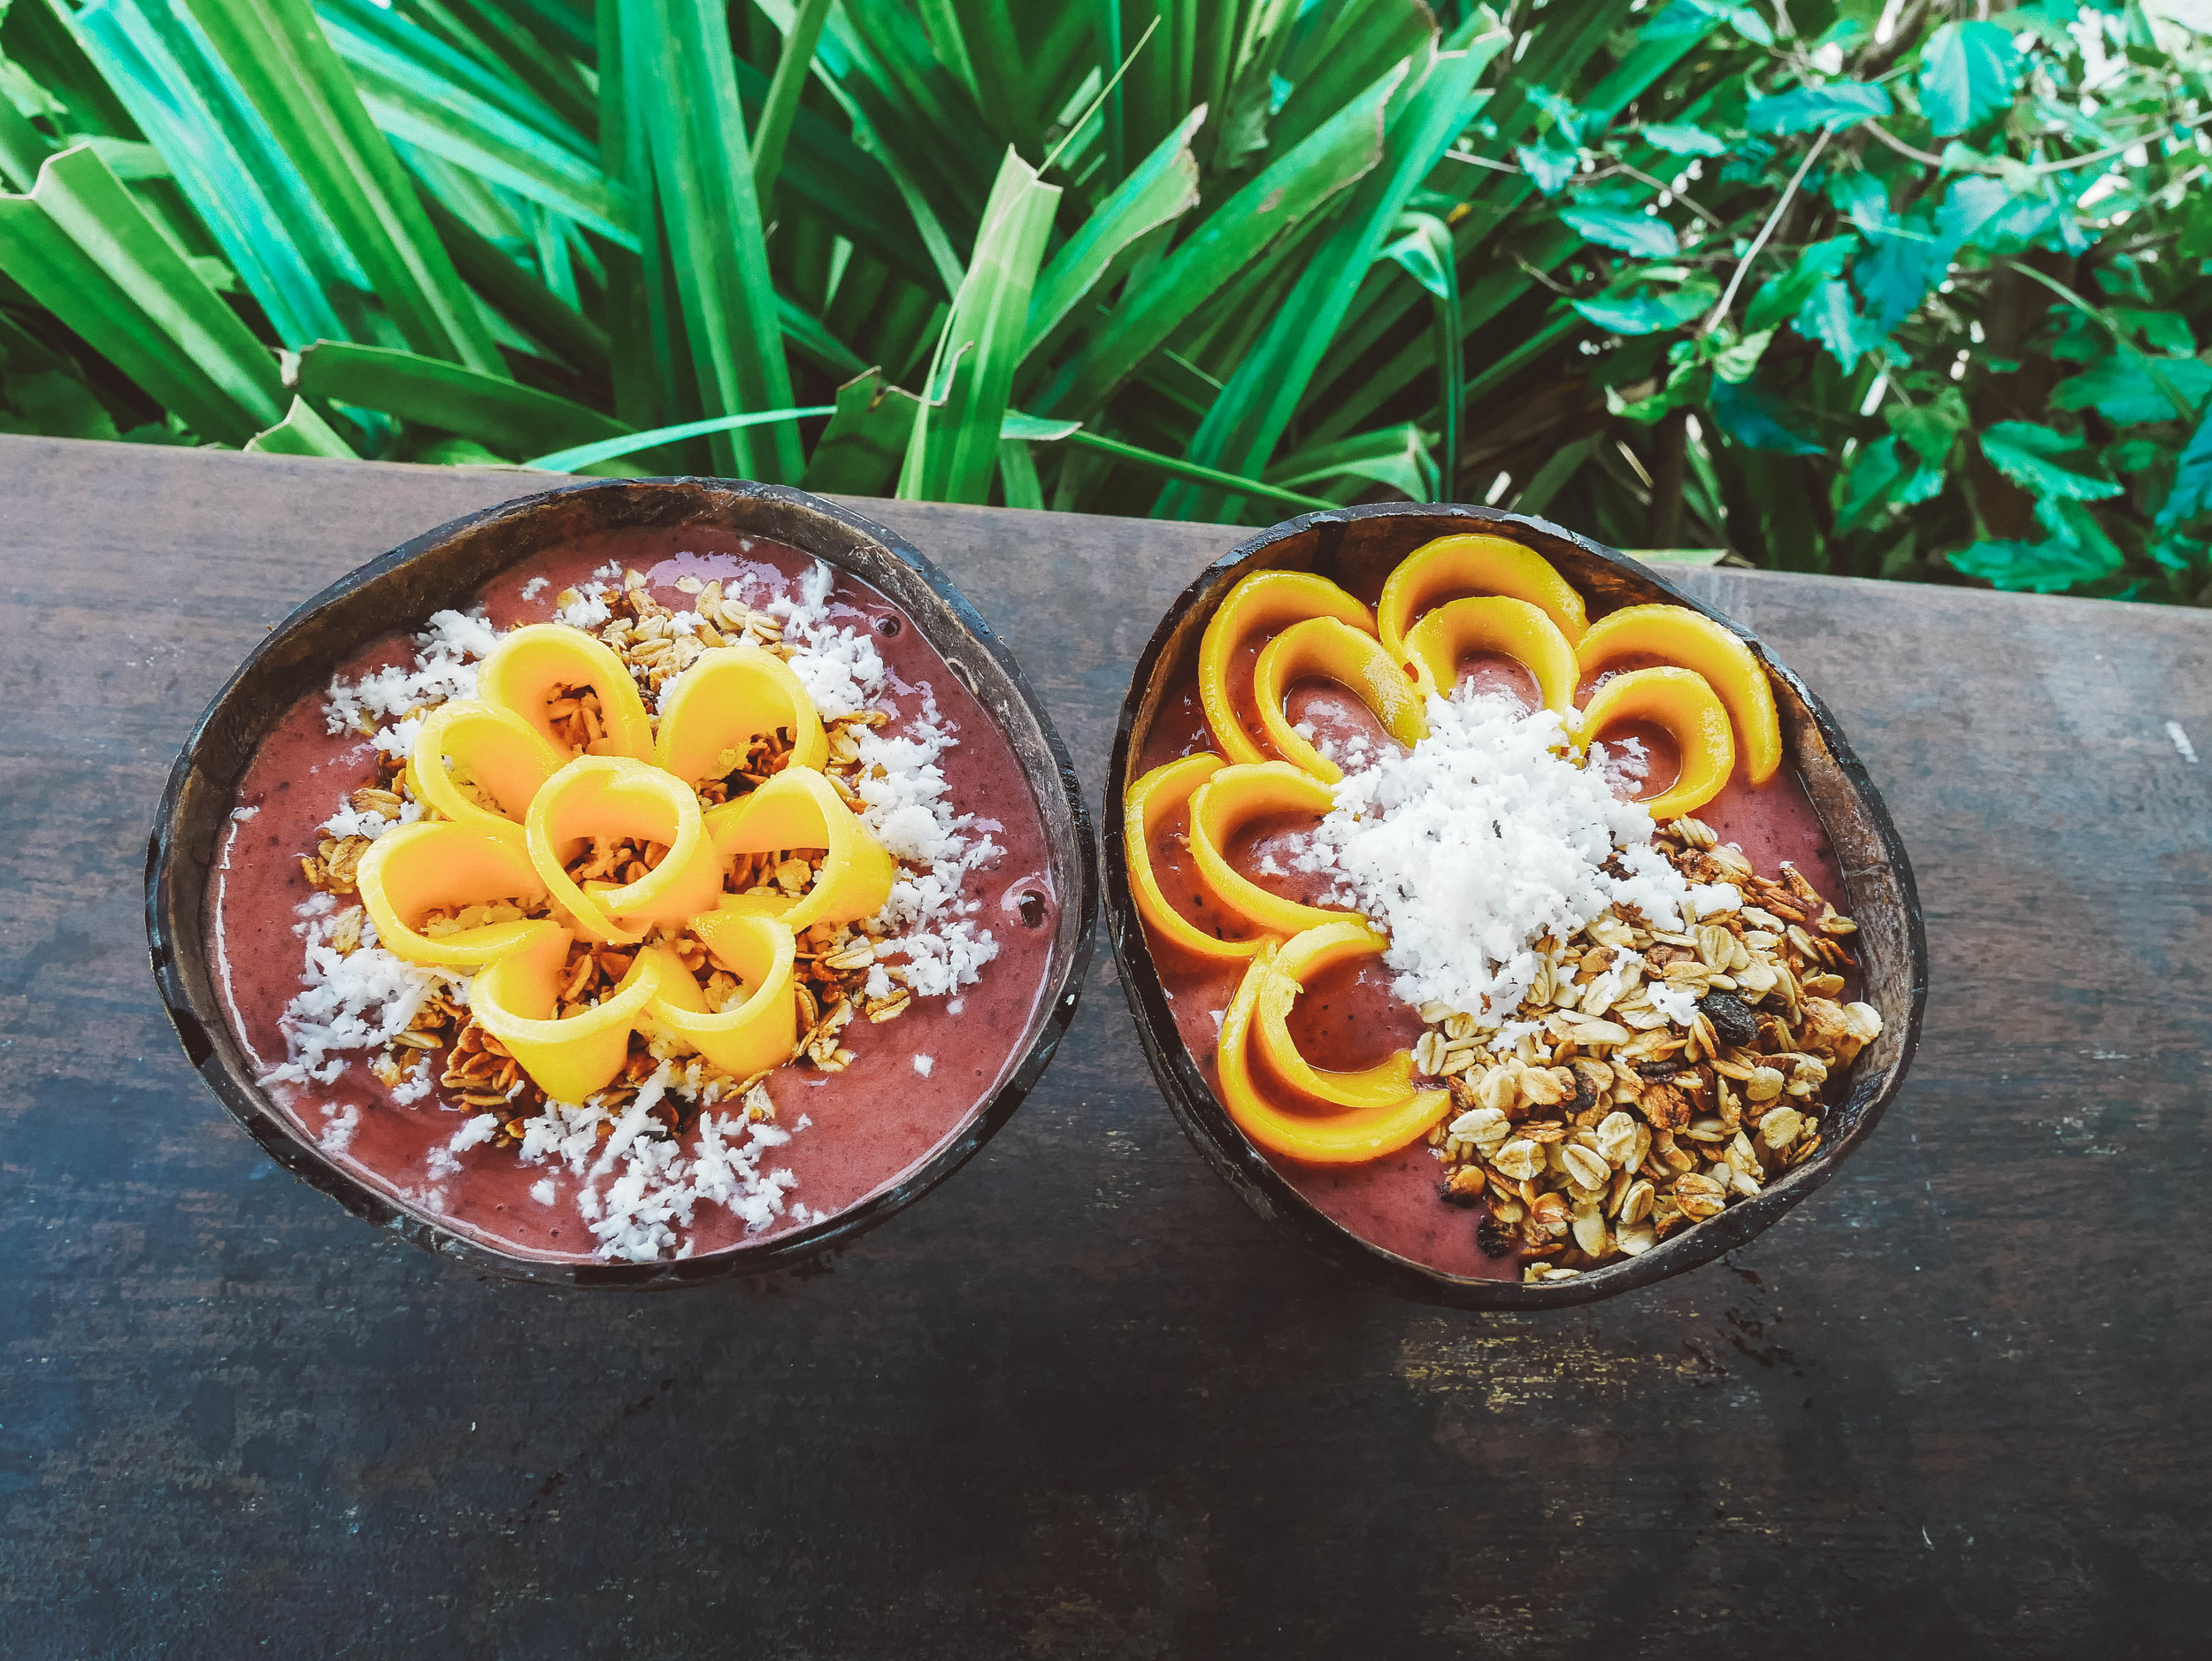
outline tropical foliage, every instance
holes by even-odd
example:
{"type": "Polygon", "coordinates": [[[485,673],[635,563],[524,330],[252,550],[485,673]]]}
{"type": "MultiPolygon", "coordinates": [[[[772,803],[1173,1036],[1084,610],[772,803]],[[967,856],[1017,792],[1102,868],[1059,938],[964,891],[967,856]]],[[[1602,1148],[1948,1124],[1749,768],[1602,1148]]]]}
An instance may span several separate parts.
{"type": "Polygon", "coordinates": [[[1505,9],[1408,0],[6,0],[1,40],[0,426],[19,431],[436,462],[523,461],[608,473],[710,471],[854,492],[1250,522],[1378,494],[1495,501],[1571,521],[1623,546],[1729,548],[1768,565],[2187,601],[2212,598],[2212,365],[2210,50],[2180,0],[2043,0],[2001,12],[1953,0],[1515,0],[1505,9]]]}

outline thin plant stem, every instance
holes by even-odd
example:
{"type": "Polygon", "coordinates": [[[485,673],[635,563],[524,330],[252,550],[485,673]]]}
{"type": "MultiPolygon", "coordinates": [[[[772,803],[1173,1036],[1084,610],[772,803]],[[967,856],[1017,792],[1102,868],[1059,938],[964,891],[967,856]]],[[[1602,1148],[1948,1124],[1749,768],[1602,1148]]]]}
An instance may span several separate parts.
{"type": "Polygon", "coordinates": [[[1834,130],[1832,127],[1824,127],[1733,274],[1714,310],[1699,331],[1701,336],[1709,334],[1725,319],[1746,275],[1776,228],[1801,183],[1834,130]]]}

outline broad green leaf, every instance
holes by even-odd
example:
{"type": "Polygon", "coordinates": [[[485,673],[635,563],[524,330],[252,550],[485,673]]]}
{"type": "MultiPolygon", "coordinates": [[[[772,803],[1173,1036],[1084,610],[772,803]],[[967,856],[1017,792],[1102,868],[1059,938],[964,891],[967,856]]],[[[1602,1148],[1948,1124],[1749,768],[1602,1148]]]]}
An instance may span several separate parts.
{"type": "Polygon", "coordinates": [[[1435,499],[1439,467],[1443,480],[1456,480],[1461,457],[1461,430],[1464,408],[1464,354],[1461,346],[1461,295],[1454,241],[1448,225],[1432,213],[1408,213],[1399,222],[1404,234],[1386,247],[1382,257],[1395,263],[1429,292],[1433,302],[1433,335],[1440,373],[1439,404],[1443,430],[1440,459],[1432,460],[1410,423],[1402,431],[1416,433],[1412,446],[1428,472],[1428,499],[1435,499]]]}
{"type": "Polygon", "coordinates": [[[352,68],[373,67],[432,96],[493,106],[507,117],[530,126],[547,139],[588,157],[594,149],[589,137],[510,72],[473,32],[441,5],[432,5],[428,15],[451,30],[451,36],[426,27],[400,8],[380,5],[373,0],[311,0],[318,18],[340,57],[352,68]],[[455,42],[457,39],[468,41],[470,50],[455,42]]]}
{"type": "Polygon", "coordinates": [[[556,296],[507,254],[425,190],[420,197],[434,228],[461,275],[481,297],[521,330],[559,356],[576,370],[595,376],[606,375],[611,366],[611,345],[607,332],[564,299],[556,296]]]}
{"type": "Polygon", "coordinates": [[[832,419],[811,451],[802,485],[815,492],[863,496],[883,496],[890,491],[910,439],[920,403],[913,395],[887,382],[879,370],[872,369],[838,388],[832,419]]]}
{"type": "Polygon", "coordinates": [[[1671,154],[1695,156],[1717,156],[1726,153],[1727,146],[1721,138],[1695,126],[1661,123],[1644,126],[1639,132],[1646,141],[1671,154]]]}
{"type": "MultiPolygon", "coordinates": [[[[712,0],[608,0],[619,6],[626,73],[652,90],[637,111],[664,227],[671,273],[680,306],[685,350],[703,417],[787,408],[794,403],[733,71],[726,11],[712,0]]],[[[788,422],[717,433],[711,442],[718,466],[733,475],[786,482],[800,476],[803,464],[797,435],[788,422]]]]}
{"type": "Polygon", "coordinates": [[[785,41],[754,136],[753,167],[756,197],[763,203],[772,201],[790,127],[834,0],[802,0],[785,41]]]}
{"type": "Polygon", "coordinates": [[[944,376],[941,393],[936,365],[926,390],[928,407],[915,427],[899,482],[902,497],[980,504],[987,499],[1015,370],[1022,354],[1034,286],[1061,188],[1046,184],[1010,146],[939,350],[944,376]]]}
{"type": "Polygon", "coordinates": [[[444,32],[455,44],[480,60],[500,80],[514,88],[517,97],[534,96],[569,127],[586,134],[595,112],[593,91],[588,77],[571,56],[573,33],[541,31],[514,14],[513,0],[401,0],[411,11],[444,32]]]}
{"type": "Polygon", "coordinates": [[[626,192],[603,174],[591,157],[557,143],[510,116],[454,88],[428,89],[387,73],[381,65],[355,64],[354,76],[363,104],[380,131],[434,154],[587,227],[620,246],[636,248],[626,192]]]}
{"type": "MultiPolygon", "coordinates": [[[[1744,382],[1754,373],[1771,339],[1772,330],[1753,332],[1732,342],[1725,329],[1696,339],[1697,357],[1709,360],[1717,380],[1732,384],[1744,382]]],[[[1672,350],[1680,353],[1683,349],[1678,344],[1672,350]]]]}
{"type": "MultiPolygon", "coordinates": [[[[1385,163],[1361,182],[1335,231],[1310,262],[1252,350],[1247,353],[1192,442],[1188,454],[1194,463],[1250,475],[1271,458],[1355,297],[1358,285],[1418,183],[1432,170],[1468,119],[1468,101],[1477,78],[1505,42],[1502,32],[1483,37],[1463,52],[1444,55],[1385,134],[1385,163]]],[[[1221,516],[1234,498],[1179,485],[1164,493],[1155,507],[1156,517],[1221,516]]]]}
{"type": "Polygon", "coordinates": [[[1947,137],[1968,131],[2011,107],[2013,87],[2023,60],[2010,32],[1999,23],[1988,20],[1947,21],[1937,28],[1922,48],[1919,73],[1920,107],[1936,136],[1947,137]]]}
{"type": "Polygon", "coordinates": [[[33,188],[41,164],[52,150],[51,142],[4,96],[0,96],[0,178],[14,191],[27,192],[33,188]]]}
{"type": "Polygon", "coordinates": [[[1326,494],[1348,503],[1368,483],[1380,483],[1415,501],[1439,500],[1440,472],[1418,426],[1409,423],[1303,449],[1287,456],[1267,471],[1266,483],[1292,488],[1333,480],[1340,482],[1326,494]]]}
{"type": "Polygon", "coordinates": [[[791,345],[819,365],[833,372],[849,375],[864,373],[867,366],[852,349],[831,333],[826,325],[794,301],[780,295],[777,297],[780,328],[791,345]]]}
{"type": "Polygon", "coordinates": [[[1072,447],[1087,450],[1189,483],[1308,511],[1330,509],[1341,504],[1160,453],[1083,429],[1070,431],[1063,442],[1072,447]]]}
{"type": "Polygon", "coordinates": [[[1762,284],[1745,311],[1745,328],[1754,330],[1770,327],[1796,315],[1824,281],[1840,277],[1857,242],[1847,235],[1829,239],[1802,250],[1792,268],[1762,284]]]}
{"type": "Polygon", "coordinates": [[[2158,528],[2166,534],[2212,515],[2212,410],[2208,410],[2177,460],[2174,483],[2157,518],[2158,528]]]}
{"type": "Polygon", "coordinates": [[[1027,442],[1055,442],[1069,437],[1080,429],[1083,423],[1069,420],[1058,420],[1009,411],[1002,421],[1001,439],[1027,442]]]}
{"type": "Polygon", "coordinates": [[[1655,216],[1607,208],[1578,207],[1562,210],[1558,216],[1562,221],[1591,241],[1644,258],[1671,258],[1680,251],[1677,234],[1667,221],[1655,216]]]}
{"type": "Polygon", "coordinates": [[[1887,336],[1912,315],[1946,274],[1956,245],[1939,233],[1930,215],[1916,208],[1884,235],[1870,240],[1870,248],[1853,264],[1852,281],[1865,302],[1869,331],[1878,338],[1887,336]]]}
{"type": "Polygon", "coordinates": [[[2122,427],[2176,419],[2177,411],[2161,380],[2180,395],[2193,410],[2201,408],[2212,389],[2212,367],[2194,357],[2151,357],[2125,345],[2090,365],[2086,370],[2059,383],[2050,394],[2053,406],[2071,411],[2093,407],[2112,424],[2122,427]]]}
{"type": "Polygon", "coordinates": [[[1709,407],[1716,423],[1734,442],[1748,449],[1787,455],[1819,455],[1826,450],[1818,439],[1793,425],[1789,412],[1751,381],[1732,382],[1715,376],[1709,407]]]}
{"type": "Polygon", "coordinates": [[[1819,87],[1802,87],[1781,95],[1755,98],[1747,105],[1745,120],[1751,132],[1789,135],[1826,126],[1840,126],[1893,114],[1893,104],[1887,91],[1879,85],[1841,80],[1819,87]]]}
{"type": "Polygon", "coordinates": [[[1898,222],[1891,203],[1889,190],[1882,180],[1862,169],[1853,168],[1829,172],[1822,191],[1864,235],[1874,238],[1894,227],[1898,222]]]}
{"type": "Polygon", "coordinates": [[[1523,171],[1544,196],[1557,196],[1580,171],[1581,158],[1579,150],[1571,144],[1548,141],[1540,145],[1517,147],[1514,153],[1523,171]]]}
{"type": "MultiPolygon", "coordinates": [[[[1716,21],[1726,21],[1745,39],[1763,46],[1771,46],[1774,41],[1772,29],[1756,10],[1747,4],[1734,4],[1732,0],[1681,0],[1689,9],[1716,21]]],[[[1674,28],[1691,27],[1686,23],[1666,23],[1666,27],[1674,28]]]]}
{"type": "Polygon", "coordinates": [[[292,385],[303,396],[382,411],[417,426],[449,432],[478,442],[499,456],[513,458],[626,434],[628,430],[610,417],[557,396],[459,365],[396,350],[326,341],[300,353],[292,385]]]}
{"type": "Polygon", "coordinates": [[[593,442],[525,460],[520,465],[534,471],[576,472],[661,446],[717,433],[797,420],[833,413],[833,406],[808,406],[798,408],[720,417],[593,442]]]}
{"type": "Polygon", "coordinates": [[[2154,542],[2150,549],[2151,557],[2162,567],[2177,573],[2185,573],[2203,567],[2207,564],[2208,548],[2203,542],[2179,536],[2165,536],[2154,542]]]}
{"type": "Polygon", "coordinates": [[[357,452],[302,397],[295,396],[282,421],[256,434],[243,448],[250,452],[346,458],[354,458],[357,452]]]}
{"type": "Polygon", "coordinates": [[[429,224],[403,167],[367,113],[355,85],[304,0],[181,0],[285,153],[317,189],[319,204],[411,347],[426,356],[445,358],[490,375],[503,368],[489,332],[429,224]]]}
{"type": "Polygon", "coordinates": [[[1383,111],[1403,73],[1394,69],[1209,215],[1177,249],[1126,293],[1082,350],[1058,371],[1032,401],[1039,410],[1084,414],[1095,409],[1210,297],[1282,233],[1299,224],[1375,167],[1384,155],[1383,111]]]}
{"type": "Polygon", "coordinates": [[[998,466],[1003,505],[1010,508],[1041,510],[1045,506],[1040,478],[1027,441],[1002,437],[999,445],[998,466]]]}
{"type": "Polygon", "coordinates": [[[273,357],[199,275],[90,147],[78,144],[49,158],[28,196],[0,196],[0,269],[124,373],[205,438],[238,446],[282,418],[281,378],[273,357]]]}
{"type": "Polygon", "coordinates": [[[1271,165],[1315,134],[1396,66],[1413,61],[1435,40],[1434,15],[1417,0],[1368,0],[1317,9],[1321,26],[1294,42],[1282,67],[1293,88],[1280,110],[1271,119],[1265,158],[1271,165]]]}
{"type": "Polygon", "coordinates": [[[1594,298],[1571,302],[1576,311],[1595,325],[1615,334],[1635,336],[1677,327],[1694,319],[1712,304],[1714,293],[1678,290],[1661,294],[1594,298]]]}
{"type": "Polygon", "coordinates": [[[2085,548],[2055,537],[2039,544],[2010,540],[1979,542],[1948,555],[1948,562],[1962,573],[1985,580],[2000,589],[2040,593],[2056,593],[2082,583],[2095,581],[2113,575],[2118,568],[2101,550],[2085,548]]]}
{"type": "Polygon", "coordinates": [[[1896,502],[1899,486],[1919,470],[1919,464],[1896,437],[1880,439],[1860,450],[1844,480],[1843,496],[1838,509],[1835,527],[1839,534],[1865,529],[1884,520],[1883,510],[1896,502]]]}
{"type": "Polygon", "coordinates": [[[1200,201],[1200,173],[1190,142],[1207,118],[1202,105],[1184,119],[1099,205],[1045,265],[1034,286],[1023,350],[1026,358],[1100,280],[1118,256],[1146,234],[1173,221],[1200,201]]]}
{"type": "Polygon", "coordinates": [[[369,302],[367,278],[319,203],[315,190],[257,113],[188,12],[139,0],[96,0],[73,18],[76,38],[170,165],[172,178],[265,312],[279,341],[294,348],[317,338],[356,338],[390,329],[369,302]]]}
{"type": "MultiPolygon", "coordinates": [[[[802,104],[794,110],[778,177],[792,200],[914,281],[928,286],[939,281],[939,273],[899,188],[879,158],[858,144],[833,121],[802,104]]],[[[762,119],[772,80],[741,58],[734,64],[741,99],[749,124],[762,119]]]]}
{"type": "Polygon", "coordinates": [[[1848,283],[1841,281],[1820,281],[1790,321],[1798,334],[1825,347],[1847,374],[1854,369],[1862,356],[1879,346],[1886,335],[1878,323],[1863,315],[1855,303],[1848,283]]]}
{"type": "Polygon", "coordinates": [[[2014,420],[1996,423],[1981,434],[1984,456],[2004,474],[2040,500],[2053,498],[2087,501],[2104,499],[2121,494],[2123,486],[2099,474],[2095,458],[2081,437],[2060,434],[2039,424],[2014,420]]]}
{"type": "Polygon", "coordinates": [[[1939,388],[1926,402],[1916,404],[1892,402],[1882,410],[1884,419],[1900,440],[1909,446],[1924,463],[1938,467],[1946,461],[1958,436],[1970,428],[1972,419],[1965,396],[1955,384],[1939,388]]]}
{"type": "Polygon", "coordinates": [[[21,373],[12,368],[1,383],[6,396],[0,404],[0,431],[109,442],[115,442],[119,435],[111,411],[82,381],[58,369],[21,373]]]}

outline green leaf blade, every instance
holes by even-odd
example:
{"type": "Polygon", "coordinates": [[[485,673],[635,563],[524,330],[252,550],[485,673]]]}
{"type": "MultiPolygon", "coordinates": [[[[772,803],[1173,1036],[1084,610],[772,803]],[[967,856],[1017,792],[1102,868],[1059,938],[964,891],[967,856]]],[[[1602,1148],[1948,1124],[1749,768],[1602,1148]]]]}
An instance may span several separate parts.
{"type": "Polygon", "coordinates": [[[382,411],[417,426],[445,431],[475,441],[497,455],[511,458],[629,434],[630,429],[611,417],[558,396],[451,363],[393,349],[325,341],[301,352],[293,384],[300,395],[382,411]]]}

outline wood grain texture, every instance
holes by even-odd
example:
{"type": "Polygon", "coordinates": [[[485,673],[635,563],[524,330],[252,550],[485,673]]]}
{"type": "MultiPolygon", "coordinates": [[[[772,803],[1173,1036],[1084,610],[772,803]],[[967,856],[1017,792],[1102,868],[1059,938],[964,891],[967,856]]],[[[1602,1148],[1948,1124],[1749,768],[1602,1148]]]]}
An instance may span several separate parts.
{"type": "MultiPolygon", "coordinates": [[[[139,915],[144,840],[161,778],[198,709],[267,626],[340,573],[438,521],[532,488],[528,477],[2,438],[0,679],[0,1653],[929,1657],[1644,1653],[2200,1654],[2212,1525],[2207,1092],[2212,767],[2184,759],[2166,722],[2212,753],[2212,623],[2191,612],[1740,573],[1694,573],[1687,586],[1757,629],[1832,705],[1890,804],[1916,863],[1935,964],[1929,1025],[1913,1077],[1877,1136],[1830,1186],[1724,1264],[1565,1316],[1476,1319],[1392,1303],[1286,1250],[1185,1147],[1147,1073],[1102,951],[1071,1042],[1015,1122],[942,1191],[816,1271],[686,1295],[579,1296],[481,1280],[360,1225],[260,1156],[188,1070],[152,996],[139,915]]],[[[864,508],[922,546],[1006,634],[1087,777],[1099,779],[1128,667],[1164,605],[1235,533],[1206,527],[879,503],[864,508]]]]}

